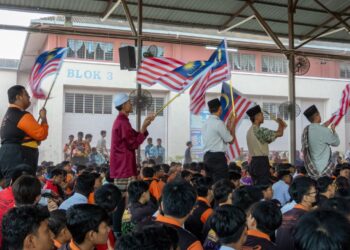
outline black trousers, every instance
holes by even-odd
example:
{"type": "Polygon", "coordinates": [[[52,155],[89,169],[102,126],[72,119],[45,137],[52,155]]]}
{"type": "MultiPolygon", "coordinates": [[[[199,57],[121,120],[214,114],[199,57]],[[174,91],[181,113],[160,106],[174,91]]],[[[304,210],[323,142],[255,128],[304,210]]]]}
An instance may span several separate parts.
{"type": "Polygon", "coordinates": [[[204,156],[204,162],[207,166],[207,175],[213,178],[213,181],[216,182],[219,180],[224,179],[228,179],[228,169],[227,160],[224,152],[206,152],[204,156]]]}
{"type": "Polygon", "coordinates": [[[270,173],[269,169],[270,167],[269,160],[267,156],[255,156],[257,157],[252,157],[252,159],[250,165],[249,172],[253,180],[254,185],[257,185],[264,184],[262,185],[269,184],[270,180],[270,173]]]}
{"type": "Polygon", "coordinates": [[[0,170],[6,181],[6,187],[10,184],[11,177],[15,167],[20,164],[29,164],[33,169],[35,175],[38,163],[38,158],[39,154],[38,149],[26,147],[24,147],[18,144],[3,144],[0,149],[0,170]]]}

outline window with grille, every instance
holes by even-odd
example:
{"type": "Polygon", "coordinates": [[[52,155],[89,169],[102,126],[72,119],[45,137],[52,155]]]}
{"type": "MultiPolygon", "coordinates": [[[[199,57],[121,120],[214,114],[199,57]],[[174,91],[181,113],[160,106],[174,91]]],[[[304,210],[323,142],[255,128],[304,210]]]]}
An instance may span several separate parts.
{"type": "Polygon", "coordinates": [[[282,56],[277,56],[263,55],[262,58],[262,72],[273,73],[286,74],[288,71],[288,61],[282,56]]]}
{"type": "Polygon", "coordinates": [[[91,94],[71,93],[65,93],[65,113],[75,113],[98,114],[112,114],[112,95],[97,95],[91,94]]]}
{"type": "Polygon", "coordinates": [[[267,120],[272,120],[278,118],[278,117],[284,120],[288,120],[288,110],[282,111],[286,113],[279,113],[279,103],[263,103],[262,109],[263,109],[264,118],[267,120]]]}
{"type": "Polygon", "coordinates": [[[113,61],[113,52],[114,50],[113,43],[109,43],[90,41],[85,41],[72,39],[68,39],[67,41],[67,45],[68,49],[67,56],[69,58],[88,59],[92,60],[113,61]]]}
{"type": "Polygon", "coordinates": [[[230,66],[235,70],[251,72],[255,72],[256,70],[256,55],[237,53],[232,53],[233,60],[232,60],[231,64],[234,64],[230,66]]]}
{"type": "Polygon", "coordinates": [[[350,64],[346,63],[341,63],[340,66],[340,78],[350,78],[350,64]]]}

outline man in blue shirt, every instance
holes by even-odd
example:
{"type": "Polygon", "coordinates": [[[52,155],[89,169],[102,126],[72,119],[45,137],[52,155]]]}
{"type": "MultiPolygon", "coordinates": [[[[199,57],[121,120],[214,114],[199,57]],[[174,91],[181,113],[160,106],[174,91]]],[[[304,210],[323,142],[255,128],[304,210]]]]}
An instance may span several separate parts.
{"type": "Polygon", "coordinates": [[[60,205],[59,209],[63,209],[66,210],[72,206],[76,204],[84,204],[88,203],[88,197],[91,192],[93,192],[95,183],[95,178],[92,174],[88,173],[82,173],[82,174],[78,176],[75,187],[75,192],[71,197],[66,200],[60,205]]]}
{"type": "Polygon", "coordinates": [[[165,157],[165,148],[161,145],[162,141],[159,137],[157,140],[157,144],[154,148],[156,152],[156,164],[160,164],[164,163],[165,157]]]}
{"type": "Polygon", "coordinates": [[[273,193],[273,199],[277,199],[281,204],[283,206],[288,202],[289,202],[291,197],[290,196],[288,189],[289,189],[289,185],[291,184],[292,178],[289,171],[287,170],[282,170],[277,173],[279,181],[272,185],[273,193]]]}
{"type": "Polygon", "coordinates": [[[149,159],[153,159],[155,158],[151,158],[151,152],[150,152],[152,147],[153,147],[152,139],[150,136],[147,140],[147,146],[145,148],[145,157],[147,160],[149,159]]]}

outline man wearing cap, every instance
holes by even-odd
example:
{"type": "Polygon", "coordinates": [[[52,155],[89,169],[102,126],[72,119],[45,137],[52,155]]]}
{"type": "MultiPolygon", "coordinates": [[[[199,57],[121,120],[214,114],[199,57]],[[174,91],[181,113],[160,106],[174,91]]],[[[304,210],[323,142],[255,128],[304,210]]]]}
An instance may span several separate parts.
{"type": "Polygon", "coordinates": [[[321,125],[321,118],[320,114],[315,105],[311,105],[308,109],[305,110],[304,114],[311,124],[306,127],[303,132],[302,141],[302,149],[304,156],[304,160],[306,169],[310,177],[317,179],[322,176],[331,176],[335,166],[331,159],[331,150],[330,146],[338,146],[340,143],[339,137],[335,130],[335,126],[333,123],[330,130],[328,127],[331,122],[327,122],[321,125]]]}
{"type": "Polygon", "coordinates": [[[222,109],[220,101],[216,98],[208,102],[209,110],[211,114],[205,124],[203,130],[204,152],[204,161],[207,165],[208,169],[208,175],[212,177],[215,182],[221,179],[228,178],[228,171],[227,160],[225,154],[227,148],[227,144],[233,144],[235,137],[235,126],[233,116],[230,116],[229,120],[226,125],[220,118],[222,113],[222,109]]]}
{"type": "Polygon", "coordinates": [[[270,174],[269,167],[270,169],[268,154],[269,156],[269,151],[268,144],[274,141],[278,137],[282,137],[285,127],[285,123],[279,118],[276,119],[279,125],[277,131],[275,131],[265,128],[259,127],[264,121],[264,116],[259,105],[256,105],[248,110],[246,113],[249,117],[252,123],[252,125],[247,133],[247,142],[249,154],[252,159],[250,165],[249,171],[255,185],[262,184],[269,184],[270,174]]]}
{"type": "Polygon", "coordinates": [[[128,95],[124,93],[121,93],[116,96],[114,100],[114,105],[119,112],[118,116],[114,122],[112,130],[112,135],[110,155],[110,175],[114,180],[115,185],[123,192],[125,192],[129,182],[136,179],[137,173],[135,150],[140,146],[148,135],[147,128],[155,118],[154,114],[146,117],[139,132],[136,131],[132,128],[128,118],[129,114],[133,112],[133,107],[128,95]]]}

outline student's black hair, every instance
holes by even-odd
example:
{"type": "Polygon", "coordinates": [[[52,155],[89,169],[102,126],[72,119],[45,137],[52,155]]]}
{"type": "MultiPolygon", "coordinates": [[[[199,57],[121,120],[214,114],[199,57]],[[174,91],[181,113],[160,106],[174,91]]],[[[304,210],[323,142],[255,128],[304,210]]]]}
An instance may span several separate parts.
{"type": "Polygon", "coordinates": [[[183,170],[181,173],[181,177],[184,179],[187,177],[191,176],[191,172],[187,170],[183,170]]]}
{"type": "Polygon", "coordinates": [[[36,177],[28,175],[23,175],[16,180],[12,186],[12,191],[13,193],[16,206],[31,205],[35,203],[36,199],[41,193],[41,184],[39,180],[36,177]]]}
{"type": "Polygon", "coordinates": [[[154,169],[151,167],[145,167],[142,169],[142,173],[143,177],[148,178],[153,178],[153,177],[155,173],[154,169]]]}
{"type": "Polygon", "coordinates": [[[107,212],[102,208],[96,205],[90,204],[77,204],[70,207],[67,211],[67,227],[71,234],[74,241],[78,244],[80,244],[84,242],[87,233],[92,230],[98,232],[99,225],[103,222],[109,224],[109,218],[107,212]]]}
{"type": "Polygon", "coordinates": [[[106,130],[101,130],[100,132],[101,136],[102,134],[106,134],[106,130]]]}
{"type": "Polygon", "coordinates": [[[165,170],[163,169],[161,164],[156,164],[158,165],[155,165],[152,167],[154,171],[154,173],[158,172],[162,170],[165,170]]]}
{"type": "Polygon", "coordinates": [[[315,181],[308,177],[300,176],[302,177],[295,178],[289,188],[289,193],[291,197],[296,203],[300,203],[305,195],[309,192],[310,189],[313,185],[316,189],[316,185],[315,181]]]}
{"type": "Polygon", "coordinates": [[[330,184],[331,186],[333,182],[333,179],[332,178],[327,176],[324,176],[317,179],[317,190],[321,193],[325,193],[327,190],[330,184]]]}
{"type": "Polygon", "coordinates": [[[53,177],[61,175],[64,176],[66,175],[66,171],[60,168],[57,168],[57,167],[53,169],[50,174],[51,178],[53,178],[53,177]]]}
{"type": "Polygon", "coordinates": [[[82,174],[78,176],[76,182],[75,187],[75,191],[87,197],[92,191],[93,193],[95,182],[95,176],[90,173],[85,173],[83,172],[82,174]]]}
{"type": "Polygon", "coordinates": [[[79,131],[77,135],[80,136],[82,136],[83,138],[84,133],[80,131],[79,131]]]}
{"type": "Polygon", "coordinates": [[[92,138],[92,134],[86,134],[85,137],[85,139],[90,138],[92,138]]]}
{"type": "Polygon", "coordinates": [[[209,177],[200,177],[193,180],[193,185],[196,191],[198,196],[203,197],[207,197],[208,193],[208,192],[211,188],[212,184],[212,179],[209,177]]]}
{"type": "Polygon", "coordinates": [[[336,198],[331,198],[324,201],[320,206],[320,208],[325,209],[333,209],[341,213],[349,218],[350,218],[350,199],[348,198],[334,197],[336,198]]]}
{"type": "Polygon", "coordinates": [[[15,103],[16,99],[16,98],[17,95],[21,95],[25,89],[25,87],[21,85],[15,85],[11,87],[10,87],[7,92],[8,96],[8,100],[10,104],[11,104],[15,103]]]}
{"type": "Polygon", "coordinates": [[[297,173],[300,174],[306,175],[307,174],[307,170],[306,170],[305,166],[297,166],[296,169],[297,169],[297,173]]]}
{"type": "Polygon", "coordinates": [[[11,179],[12,185],[20,176],[25,175],[30,175],[35,176],[36,173],[35,172],[34,168],[27,164],[18,164],[13,170],[10,176],[11,176],[11,179]]]}
{"type": "Polygon", "coordinates": [[[273,202],[271,201],[260,201],[253,205],[251,212],[252,217],[256,220],[257,224],[257,229],[264,233],[270,235],[276,230],[279,228],[282,222],[282,214],[279,207],[273,202]]]}
{"type": "Polygon", "coordinates": [[[177,249],[178,245],[178,240],[179,240],[177,232],[174,228],[163,225],[151,225],[153,226],[144,227],[142,232],[133,232],[122,236],[117,242],[115,249],[118,250],[170,250],[177,249]]]}
{"type": "Polygon", "coordinates": [[[227,179],[224,179],[220,180],[215,183],[213,188],[214,198],[217,203],[224,203],[222,202],[228,201],[227,200],[235,187],[234,186],[232,182],[227,179]]]}
{"type": "Polygon", "coordinates": [[[255,186],[261,190],[262,191],[266,191],[270,186],[271,188],[272,184],[259,184],[261,185],[257,185],[255,186]]]}
{"type": "Polygon", "coordinates": [[[188,215],[191,211],[195,203],[197,197],[195,189],[192,185],[185,181],[173,181],[167,184],[166,184],[163,190],[162,201],[162,205],[164,214],[177,218],[182,218],[188,215]]]}
{"type": "Polygon", "coordinates": [[[258,202],[263,199],[263,194],[259,187],[253,186],[243,186],[236,189],[233,193],[232,199],[233,201],[233,205],[235,205],[241,208],[242,210],[247,211],[254,203],[258,202]]]}
{"type": "Polygon", "coordinates": [[[60,209],[58,209],[51,212],[50,211],[50,216],[49,220],[48,225],[53,234],[54,234],[56,238],[59,234],[66,226],[67,219],[66,218],[66,210],[60,209]]]}
{"type": "Polygon", "coordinates": [[[238,242],[242,235],[246,226],[246,216],[245,212],[241,209],[235,206],[229,205],[224,205],[217,208],[212,216],[209,220],[210,226],[215,232],[221,244],[227,244],[234,243],[238,242]]]}
{"type": "Polygon", "coordinates": [[[23,249],[23,244],[26,237],[30,234],[36,234],[42,222],[49,218],[50,215],[46,207],[32,206],[22,206],[20,207],[15,207],[8,211],[4,216],[2,222],[2,228],[5,230],[2,230],[2,249],[10,250],[14,250],[23,249]]]}
{"type": "Polygon", "coordinates": [[[189,164],[189,170],[193,171],[198,172],[200,171],[198,167],[198,163],[197,162],[193,162],[189,164]]]}
{"type": "Polygon", "coordinates": [[[335,181],[337,185],[338,189],[348,189],[350,188],[350,184],[348,179],[347,178],[343,176],[338,176],[340,177],[337,177],[335,181]]]}
{"type": "Polygon", "coordinates": [[[114,179],[113,180],[110,176],[110,169],[108,168],[106,172],[105,179],[108,183],[113,183],[114,179]]]}
{"type": "Polygon", "coordinates": [[[167,164],[161,164],[161,166],[166,174],[169,172],[170,166],[167,164]]]}
{"type": "Polygon", "coordinates": [[[141,197],[143,193],[149,190],[149,185],[147,182],[143,181],[132,181],[128,186],[127,190],[130,203],[133,203],[138,202],[141,197]]]}
{"type": "Polygon", "coordinates": [[[61,164],[62,168],[67,165],[71,163],[68,161],[62,161],[61,164]]]}
{"type": "Polygon", "coordinates": [[[84,165],[79,164],[79,165],[76,166],[76,169],[77,173],[78,173],[85,170],[87,167],[84,165]]]}
{"type": "Polygon", "coordinates": [[[229,180],[233,181],[240,180],[241,178],[241,174],[236,172],[237,171],[232,171],[231,169],[228,173],[229,180]]]}
{"type": "Polygon", "coordinates": [[[228,166],[228,170],[231,171],[233,171],[237,173],[241,174],[241,168],[238,166],[237,166],[236,162],[230,162],[228,166]]]}
{"type": "Polygon", "coordinates": [[[318,209],[308,213],[301,217],[298,223],[295,228],[293,235],[295,243],[296,250],[318,250],[322,249],[341,250],[348,250],[350,245],[350,222],[341,214],[333,210],[324,210],[318,209]]]}
{"type": "Polygon", "coordinates": [[[96,190],[94,194],[95,204],[103,208],[104,209],[109,213],[113,212],[121,200],[122,199],[122,195],[120,190],[119,189],[119,188],[112,184],[105,184],[96,190]]]}
{"type": "Polygon", "coordinates": [[[290,175],[290,171],[288,170],[279,170],[277,173],[277,178],[280,180],[282,180],[283,177],[286,176],[290,175]]]}

